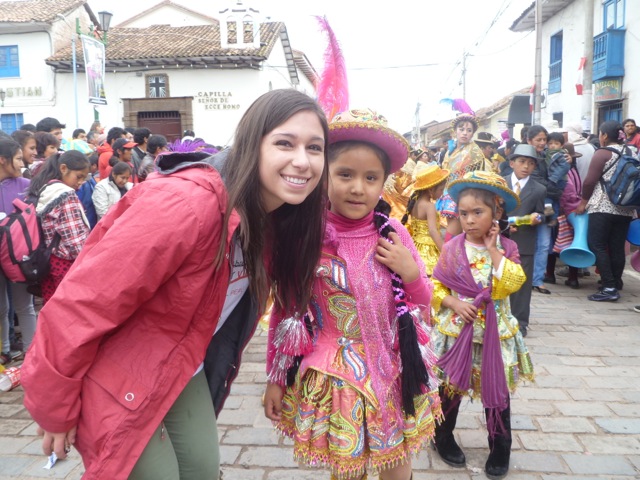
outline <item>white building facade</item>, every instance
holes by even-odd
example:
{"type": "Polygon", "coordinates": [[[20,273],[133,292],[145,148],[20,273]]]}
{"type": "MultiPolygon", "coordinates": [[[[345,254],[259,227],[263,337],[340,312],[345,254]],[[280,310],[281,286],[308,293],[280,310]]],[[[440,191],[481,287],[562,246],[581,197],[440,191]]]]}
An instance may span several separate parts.
{"type": "MultiPolygon", "coordinates": [[[[560,126],[581,123],[584,130],[594,132],[601,123],[607,120],[621,121],[628,117],[640,117],[640,45],[636,32],[640,31],[640,0],[550,0],[542,3],[542,96],[541,121],[543,125],[558,121],[560,126]],[[592,76],[593,86],[585,84],[584,79],[592,76]]],[[[512,31],[526,31],[535,29],[535,2],[512,24],[512,31]]],[[[531,62],[535,58],[532,51],[531,62]]]]}
{"type": "MultiPolygon", "coordinates": [[[[107,105],[89,104],[82,51],[79,40],[77,47],[77,93],[74,87],[70,32],[58,35],[66,39],[65,46],[48,49],[47,33],[34,34],[28,56],[21,56],[19,65],[29,64],[29,78],[44,79],[31,87],[41,87],[39,97],[32,96],[30,105],[7,95],[3,114],[9,110],[22,115],[14,122],[33,123],[46,116],[52,116],[67,124],[66,137],[76,126],[87,129],[98,116],[103,126],[149,127],[153,133],[162,133],[170,140],[180,137],[185,129],[194,130],[196,135],[215,145],[226,145],[231,142],[235,128],[243,113],[256,98],[271,89],[292,87],[314,96],[315,71],[303,54],[291,48],[285,25],[277,22],[263,22],[260,12],[233,1],[233,7],[221,9],[217,19],[186,8],[169,0],[165,1],[107,31],[106,68],[104,83],[107,105]],[[76,98],[78,102],[78,125],[75,121],[76,98]]],[[[0,33],[0,45],[11,45],[12,38],[0,33]]],[[[54,36],[59,24],[66,25],[62,20],[53,20],[50,26],[54,36]]],[[[4,80],[0,77],[0,88],[4,87],[4,80]]]]}

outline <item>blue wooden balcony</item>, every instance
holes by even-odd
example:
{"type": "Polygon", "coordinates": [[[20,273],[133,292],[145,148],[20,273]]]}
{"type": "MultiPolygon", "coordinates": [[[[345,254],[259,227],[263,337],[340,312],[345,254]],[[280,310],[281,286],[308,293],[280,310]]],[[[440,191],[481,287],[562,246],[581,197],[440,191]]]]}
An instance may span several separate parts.
{"type": "Polygon", "coordinates": [[[562,69],[562,60],[559,60],[550,64],[549,68],[550,72],[548,90],[549,94],[557,93],[561,91],[562,69]]]}
{"type": "Polygon", "coordinates": [[[594,37],[593,64],[593,81],[600,80],[607,78],[618,77],[624,76],[625,29],[611,29],[594,37]]]}

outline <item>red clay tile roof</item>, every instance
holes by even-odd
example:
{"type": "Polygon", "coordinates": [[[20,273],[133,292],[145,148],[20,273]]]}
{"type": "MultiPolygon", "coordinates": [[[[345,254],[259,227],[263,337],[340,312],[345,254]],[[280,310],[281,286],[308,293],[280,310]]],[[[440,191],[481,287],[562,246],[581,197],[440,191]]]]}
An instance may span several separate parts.
{"type": "MultiPolygon", "coordinates": [[[[278,22],[262,23],[260,29],[261,46],[257,48],[221,48],[219,25],[207,25],[176,27],[164,25],[156,25],[145,28],[125,28],[115,27],[109,30],[107,38],[106,59],[107,69],[111,66],[126,66],[127,62],[142,64],[146,61],[151,64],[176,63],[196,63],[204,58],[211,63],[233,63],[241,58],[248,61],[252,59],[256,62],[268,58],[278,38],[282,24],[278,22]]],[[[49,65],[58,66],[71,60],[71,45],[68,45],[46,60],[49,65]]],[[[81,42],[77,42],[78,61],[82,62],[81,42]]]]}
{"type": "Polygon", "coordinates": [[[49,23],[53,22],[58,14],[63,14],[73,10],[85,4],[87,0],[23,0],[21,1],[4,1],[0,2],[0,23],[17,23],[40,22],[49,23]]]}

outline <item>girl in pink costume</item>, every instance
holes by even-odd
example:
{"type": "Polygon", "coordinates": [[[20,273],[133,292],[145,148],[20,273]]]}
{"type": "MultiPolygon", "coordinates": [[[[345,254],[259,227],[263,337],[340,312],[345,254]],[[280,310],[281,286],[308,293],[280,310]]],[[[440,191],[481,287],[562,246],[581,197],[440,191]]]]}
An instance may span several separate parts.
{"type": "Polygon", "coordinates": [[[386,176],[402,167],[408,155],[408,145],[400,135],[386,127],[386,119],[370,110],[351,110],[337,116],[329,126],[329,209],[322,257],[317,268],[310,309],[302,314],[275,310],[270,319],[267,391],[265,395],[265,412],[280,431],[294,440],[294,455],[297,460],[311,465],[322,464],[331,468],[332,479],[363,479],[370,470],[385,480],[408,480],[412,478],[410,456],[433,437],[436,419],[441,416],[437,385],[432,369],[434,361],[429,345],[429,335],[424,321],[428,319],[432,290],[421,260],[406,229],[399,222],[388,217],[390,206],[380,198],[386,176]]]}

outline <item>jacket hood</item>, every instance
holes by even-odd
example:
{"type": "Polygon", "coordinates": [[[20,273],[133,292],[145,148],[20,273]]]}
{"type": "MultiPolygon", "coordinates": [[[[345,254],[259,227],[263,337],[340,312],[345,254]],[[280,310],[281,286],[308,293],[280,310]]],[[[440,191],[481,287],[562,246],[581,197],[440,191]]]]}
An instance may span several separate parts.
{"type": "Polygon", "coordinates": [[[178,152],[164,153],[158,156],[156,163],[161,173],[172,173],[182,168],[192,166],[196,163],[201,162],[211,155],[207,153],[198,151],[200,152],[178,152]]]}
{"type": "Polygon", "coordinates": [[[161,155],[156,161],[160,174],[171,174],[186,168],[197,167],[212,167],[220,173],[223,179],[222,171],[230,150],[228,148],[214,155],[204,152],[194,152],[182,153],[178,152],[161,155]]]}

